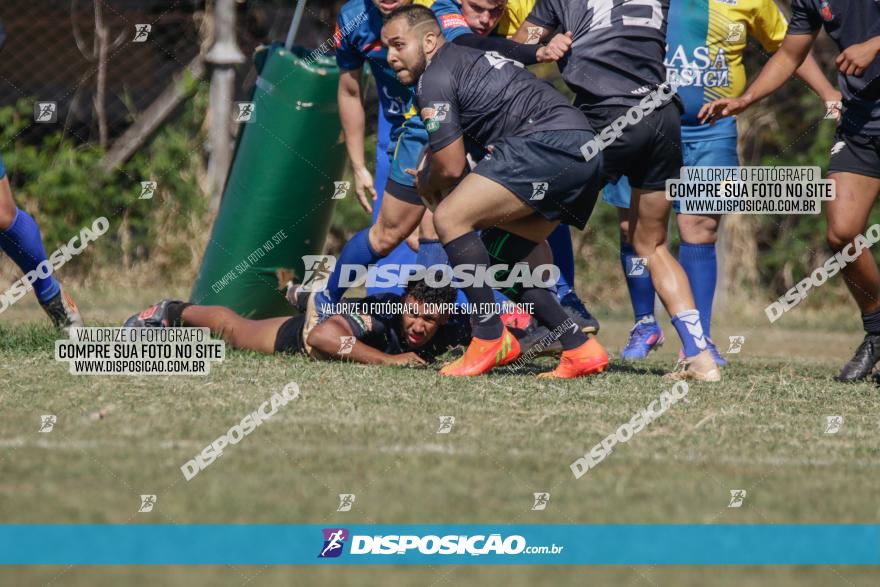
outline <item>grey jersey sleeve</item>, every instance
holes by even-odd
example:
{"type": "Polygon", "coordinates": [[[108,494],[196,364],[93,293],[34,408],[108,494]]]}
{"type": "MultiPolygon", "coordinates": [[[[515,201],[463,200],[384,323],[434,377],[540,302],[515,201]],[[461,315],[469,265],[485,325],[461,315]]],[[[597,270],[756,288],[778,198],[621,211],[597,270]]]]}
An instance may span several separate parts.
{"type": "Polygon", "coordinates": [[[561,23],[561,18],[559,10],[556,0],[537,0],[536,4],[527,18],[528,21],[548,29],[556,29],[561,23]]]}
{"type": "Polygon", "coordinates": [[[429,135],[429,143],[432,150],[436,152],[452,143],[462,135],[461,123],[455,85],[456,79],[442,63],[435,63],[433,67],[429,67],[420,79],[417,93],[417,97],[420,110],[419,114],[429,135]]]}
{"type": "Polygon", "coordinates": [[[810,34],[816,32],[821,26],[822,20],[821,16],[809,0],[793,0],[792,5],[792,13],[788,28],[788,34],[810,34]]]}

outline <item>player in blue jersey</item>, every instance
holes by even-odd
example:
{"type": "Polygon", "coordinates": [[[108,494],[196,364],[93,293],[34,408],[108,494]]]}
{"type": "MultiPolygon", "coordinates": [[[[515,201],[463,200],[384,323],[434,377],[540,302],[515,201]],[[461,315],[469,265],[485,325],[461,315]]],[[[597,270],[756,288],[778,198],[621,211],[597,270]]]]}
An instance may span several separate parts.
{"type": "Polygon", "coordinates": [[[832,149],[828,173],[836,185],[836,198],[826,204],[827,242],[846,262],[841,269],[845,281],[860,310],[866,337],[837,377],[839,381],[856,381],[867,378],[880,358],[880,273],[871,253],[864,250],[864,234],[871,210],[880,192],[880,3],[876,0],[792,0],[792,15],[787,34],[778,52],[770,59],[757,78],[741,97],[720,99],[705,105],[698,115],[703,122],[737,114],[781,87],[806,58],[820,29],[824,29],[840,50],[836,62],[839,72],[838,78],[843,97],[843,112],[832,149]]]}
{"type": "MultiPolygon", "coordinates": [[[[350,0],[340,9],[334,37],[336,44],[336,60],[340,70],[337,99],[347,152],[353,168],[355,193],[364,209],[372,215],[372,223],[377,222],[392,158],[388,145],[393,145],[392,136],[398,133],[403,123],[410,92],[397,81],[386,60],[386,49],[381,45],[379,32],[386,15],[396,7],[409,4],[411,0],[380,1],[376,0],[350,0]],[[379,101],[375,173],[375,180],[366,167],[364,154],[365,112],[363,101],[363,68],[366,63],[375,81],[379,101]]],[[[416,253],[406,243],[399,243],[379,263],[409,264],[416,262],[416,253]]],[[[369,288],[368,294],[396,291],[396,288],[369,288]]]]}
{"type": "MultiPolygon", "coordinates": [[[[24,280],[34,291],[40,304],[55,326],[65,331],[71,327],[83,325],[83,321],[72,299],[51,273],[51,265],[48,261],[39,228],[33,218],[25,211],[17,207],[12,194],[10,184],[2,158],[0,156],[0,249],[14,261],[24,274],[24,280]]],[[[0,24],[0,49],[5,41],[2,24],[0,24]]],[[[0,311],[4,310],[9,306],[4,297],[0,311]]]]}
{"type": "MultiPolygon", "coordinates": [[[[700,125],[697,115],[704,104],[716,98],[740,96],[747,83],[742,54],[750,38],[756,39],[764,50],[771,53],[779,49],[787,29],[786,20],[773,0],[739,0],[733,3],[699,0],[692,2],[675,2],[670,5],[667,39],[666,70],[668,81],[675,84],[684,105],[681,126],[684,166],[738,166],[736,121],[732,116],[712,126],[700,125]]],[[[664,342],[663,333],[654,316],[655,289],[648,273],[632,269],[637,257],[627,238],[630,189],[627,177],[609,185],[603,191],[603,200],[617,207],[620,224],[620,256],[635,316],[635,323],[620,357],[627,360],[641,359],[664,342]]],[[[711,338],[711,318],[717,277],[716,244],[720,215],[676,214],[681,239],[678,257],[690,283],[710,353],[720,366],[726,363],[711,338]]],[[[829,83],[812,57],[808,57],[796,73],[827,103],[839,103],[841,96],[829,83]]]]}

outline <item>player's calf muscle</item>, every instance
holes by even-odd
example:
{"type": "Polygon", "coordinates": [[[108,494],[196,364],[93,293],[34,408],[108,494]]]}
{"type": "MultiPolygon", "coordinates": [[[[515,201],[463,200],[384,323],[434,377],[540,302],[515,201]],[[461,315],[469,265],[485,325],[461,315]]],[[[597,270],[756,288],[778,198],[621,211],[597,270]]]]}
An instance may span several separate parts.
{"type": "Polygon", "coordinates": [[[12,195],[8,177],[4,177],[0,181],[0,230],[5,230],[9,228],[14,221],[16,214],[16,206],[12,195]]]}

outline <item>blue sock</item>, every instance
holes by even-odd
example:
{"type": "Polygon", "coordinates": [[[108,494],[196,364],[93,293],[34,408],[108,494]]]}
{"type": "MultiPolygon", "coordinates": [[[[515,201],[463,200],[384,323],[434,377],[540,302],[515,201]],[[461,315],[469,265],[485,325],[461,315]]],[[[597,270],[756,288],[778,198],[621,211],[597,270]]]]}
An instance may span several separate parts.
{"type": "MultiPolygon", "coordinates": [[[[39,229],[33,218],[24,211],[17,208],[15,218],[11,226],[6,231],[0,231],[0,247],[18,266],[22,272],[27,273],[36,269],[39,264],[47,259],[39,229]]],[[[60,283],[51,275],[45,278],[39,277],[32,285],[39,302],[45,303],[57,295],[60,290],[60,283]]]]}
{"type": "Polygon", "coordinates": [[[566,295],[573,290],[575,281],[575,266],[571,236],[569,225],[559,224],[554,231],[548,236],[547,240],[552,252],[554,263],[560,270],[560,278],[556,285],[557,298],[561,299],[566,295]]]}
{"type": "MultiPolygon", "coordinates": [[[[655,290],[649,274],[646,267],[641,268],[641,275],[630,275],[634,266],[633,259],[638,258],[630,244],[620,241],[620,256],[636,322],[647,316],[652,316],[654,312],[655,290]]],[[[636,274],[640,269],[636,267],[636,274]]]]}
{"type": "Polygon", "coordinates": [[[369,265],[375,263],[380,257],[372,248],[369,242],[369,228],[365,228],[354,235],[345,245],[339,255],[333,272],[328,280],[326,292],[332,303],[338,303],[347,288],[339,286],[342,265],[346,264],[369,265]]]}
{"type": "Polygon", "coordinates": [[[686,357],[693,357],[706,348],[706,340],[702,328],[700,318],[700,314],[698,310],[685,310],[672,317],[672,324],[676,329],[682,342],[683,350],[686,357]]]}
{"type": "MultiPolygon", "coordinates": [[[[448,257],[442,243],[438,240],[419,238],[419,250],[416,257],[416,263],[427,268],[433,265],[449,265],[448,257]]],[[[460,305],[464,305],[468,303],[466,295],[462,289],[458,289],[456,303],[460,305]]],[[[498,297],[496,294],[496,302],[498,297]]]]}
{"type": "Polygon", "coordinates": [[[697,310],[699,311],[704,334],[709,338],[712,309],[717,277],[717,264],[715,244],[693,244],[681,241],[679,251],[679,260],[688,278],[693,294],[697,310]]]}

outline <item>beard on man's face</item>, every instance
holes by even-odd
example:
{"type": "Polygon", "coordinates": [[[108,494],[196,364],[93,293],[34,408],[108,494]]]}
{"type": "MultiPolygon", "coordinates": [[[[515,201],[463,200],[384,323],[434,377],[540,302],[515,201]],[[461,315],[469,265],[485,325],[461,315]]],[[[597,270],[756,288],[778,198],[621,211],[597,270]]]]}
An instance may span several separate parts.
{"type": "Polygon", "coordinates": [[[406,86],[412,86],[416,84],[421,76],[424,72],[427,66],[427,61],[426,56],[423,50],[420,50],[418,56],[413,64],[405,66],[407,67],[399,73],[404,73],[405,79],[401,79],[398,74],[398,80],[406,86]]]}

